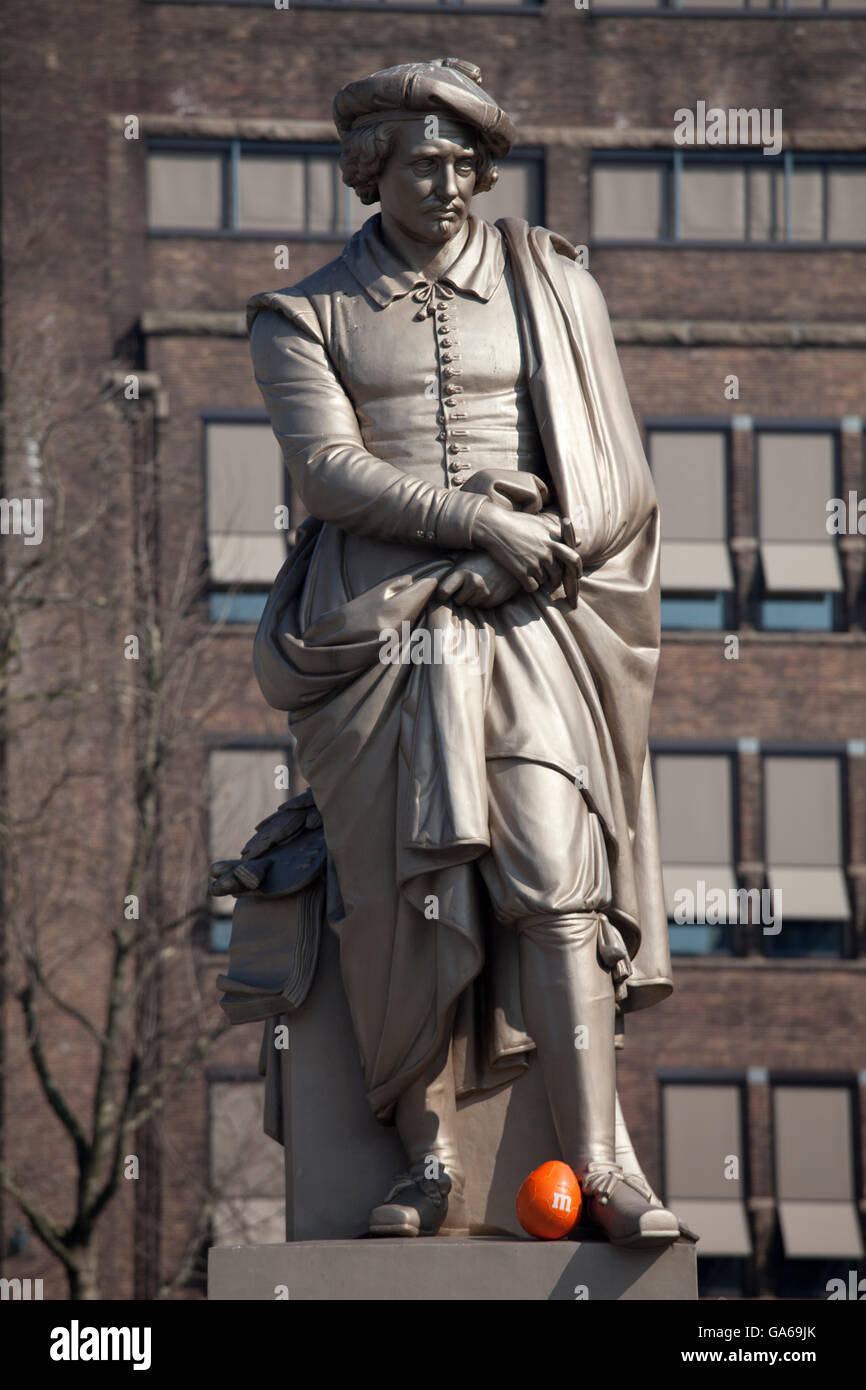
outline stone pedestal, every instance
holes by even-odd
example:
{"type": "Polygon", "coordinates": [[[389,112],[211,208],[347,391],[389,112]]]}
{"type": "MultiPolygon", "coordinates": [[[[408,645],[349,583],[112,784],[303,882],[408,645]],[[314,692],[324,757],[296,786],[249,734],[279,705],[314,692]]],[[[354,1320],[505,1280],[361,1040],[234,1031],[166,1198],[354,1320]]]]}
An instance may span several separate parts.
{"type": "Polygon", "coordinates": [[[652,1254],[617,1250],[603,1239],[544,1242],[529,1239],[439,1238],[424,1239],[372,1239],[309,1241],[270,1245],[213,1247],[209,1253],[209,1299],[221,1300],[394,1301],[438,1300],[555,1301],[687,1301],[697,1299],[695,1246],[682,1241],[652,1254]]]}
{"type": "MultiPolygon", "coordinates": [[[[289,1240],[310,1242],[362,1236],[367,1230],[370,1209],[385,1197],[395,1174],[405,1168],[405,1157],[394,1130],[375,1121],[364,1093],[360,1061],[339,972],[338,946],[334,934],[325,932],[314,987],[302,1007],[284,1019],[289,1031],[289,1048],[282,1052],[266,1046],[269,1064],[279,1070],[273,1086],[280,1091],[286,1156],[286,1235],[289,1240]]],[[[473,1228],[495,1236],[523,1235],[515,1213],[516,1193],[527,1174],[546,1160],[561,1158],[540,1069],[533,1055],[528,1072],[516,1083],[458,1103],[458,1141],[467,1176],[466,1219],[473,1228]]]]}

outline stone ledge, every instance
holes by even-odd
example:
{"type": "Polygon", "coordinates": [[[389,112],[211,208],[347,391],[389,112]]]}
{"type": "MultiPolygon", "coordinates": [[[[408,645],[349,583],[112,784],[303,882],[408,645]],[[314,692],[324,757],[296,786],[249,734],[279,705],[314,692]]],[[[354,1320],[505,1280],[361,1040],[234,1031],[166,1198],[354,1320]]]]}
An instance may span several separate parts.
{"type": "MultiPolygon", "coordinates": [[[[139,118],[144,135],[177,138],[260,140],[338,143],[337,132],[330,118],[241,117],[222,114],[143,112],[139,118]]],[[[673,123],[660,127],[638,126],[592,126],[547,124],[521,121],[518,128],[517,145],[546,145],[580,149],[676,149],[673,123]]],[[[860,124],[855,128],[804,128],[783,133],[783,148],[804,151],[858,151],[866,148],[866,136],[860,124]]],[[[127,116],[120,111],[107,116],[109,130],[122,134],[127,116]]],[[[733,143],[724,148],[751,153],[757,148],[752,142],[740,145],[733,143]]],[[[513,10],[514,16],[535,12],[513,10]]],[[[262,0],[265,6],[273,0],[262,0]]]]}
{"type": "Polygon", "coordinates": [[[431,1239],[368,1239],[319,1241],[250,1246],[216,1246],[209,1251],[208,1298],[217,1301],[273,1301],[280,1296],[302,1301],[420,1301],[692,1301],[697,1298],[696,1247],[682,1240],[654,1254],[615,1249],[605,1240],[542,1242],[529,1239],[437,1238],[431,1239]]]}
{"type": "Polygon", "coordinates": [[[620,319],[613,322],[614,335],[617,343],[647,346],[675,345],[692,347],[735,346],[751,347],[760,346],[792,348],[816,347],[855,348],[866,346],[866,325],[853,321],[788,321],[620,319]]]}
{"type": "Polygon", "coordinates": [[[145,310],[141,315],[140,324],[142,333],[146,336],[162,336],[247,337],[245,312],[227,311],[185,310],[157,310],[145,310]]]}
{"type": "MultiPolygon", "coordinates": [[[[866,324],[855,322],[716,321],[712,320],[621,319],[612,321],[615,340],[622,345],[703,347],[724,346],[802,348],[806,347],[859,348],[866,346],[866,324]]],[[[195,336],[246,337],[245,313],[219,310],[184,310],[153,309],[143,311],[140,322],[144,336],[195,336]]]]}

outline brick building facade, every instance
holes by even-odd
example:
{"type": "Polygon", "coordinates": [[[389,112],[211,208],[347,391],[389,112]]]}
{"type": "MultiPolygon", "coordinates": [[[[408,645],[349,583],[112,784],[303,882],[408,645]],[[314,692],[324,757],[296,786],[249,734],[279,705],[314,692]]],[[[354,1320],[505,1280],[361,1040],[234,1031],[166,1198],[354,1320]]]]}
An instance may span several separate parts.
{"type": "MultiPolygon", "coordinates": [[[[41,7],[7,16],[2,116],[5,251],[4,306],[7,496],[20,481],[36,425],[14,403],[36,399],[27,341],[94,392],[114,380],[97,412],[64,425],[64,480],[82,512],[99,503],[94,454],[110,446],[121,462],[109,518],[79,554],[116,603],[117,635],[135,630],[136,526],[135,451],[159,459],[150,517],[166,582],[186,567],[193,596],[182,608],[190,634],[212,633],[192,682],[219,693],[177,762],[162,810],[186,829],[166,844],[155,902],[172,902],[180,869],[239,849],[232,837],[284,797],[270,774],[291,760],[283,718],[263,703],[249,660],[256,617],[286,544],[269,519],[283,502],[298,525],[250,368],[242,308],[252,292],[295,282],[336,254],[360,216],[334,177],[336,148],[329,103],[342,82],[397,62],[455,53],[480,64],[488,88],[518,120],[519,142],[496,192],[478,198],[480,216],[525,215],[581,245],[607,299],[625,374],[663,504],[665,628],[652,731],[677,983],[672,1000],[630,1020],[620,1068],[622,1100],[649,1175],[704,1233],[701,1272],[707,1294],[826,1297],[827,1280],[863,1266],[866,1053],[862,1023],[866,961],[866,666],[864,473],[866,102],[861,60],[866,18],[836,4],[738,8],[537,4],[220,3],[216,0],[80,0],[74,12],[41,7]],[[675,113],[698,106],[781,112],[782,146],[768,157],[755,144],[677,145],[675,113]],[[681,892],[780,889],[783,925],[677,921],[681,892]],[[208,796],[209,770],[221,758],[239,792],[227,803],[208,796]],[[827,530],[825,502],[854,497],[843,535],[827,530]],[[122,382],[139,375],[142,399],[125,413],[122,382]]],[[[182,1260],[199,1199],[195,1173],[228,1171],[231,1144],[248,1143],[258,1088],[255,1028],[224,1037],[149,1133],[148,1180],[122,1186],[100,1223],[101,1288],[116,1297],[151,1296],[182,1260]]],[[[4,1007],[7,1068],[4,1152],[60,1215],[75,1169],[24,1056],[14,965],[4,1007]]],[[[127,816],[127,714],[101,707],[97,680],[82,742],[112,734],[112,776],[93,765],[64,806],[62,836],[85,816],[93,855],[110,861],[127,816]]],[[[64,975],[73,1002],[91,1009],[110,957],[87,933],[120,901],[110,875],[74,877],[57,919],[86,945],[64,975]]],[[[279,1174],[266,1154],[255,1177],[222,1184],[210,1230],[271,1232],[279,1226],[279,1174]]],[[[200,989],[203,1015],[216,1010],[211,981],[224,964],[225,924],[216,913],[197,921],[186,948],[187,973],[165,971],[161,1012],[200,989]]],[[[62,1271],[7,1198],[3,1274],[46,1279],[46,1296],[63,1297],[62,1271]]],[[[89,1105],[94,1054],[70,1027],[53,1040],[53,1062],[77,1107],[89,1105]]],[[[23,797],[32,732],[10,751],[10,797],[23,797]]],[[[202,1285],[192,1274],[177,1291],[192,1297],[202,1285]]]]}

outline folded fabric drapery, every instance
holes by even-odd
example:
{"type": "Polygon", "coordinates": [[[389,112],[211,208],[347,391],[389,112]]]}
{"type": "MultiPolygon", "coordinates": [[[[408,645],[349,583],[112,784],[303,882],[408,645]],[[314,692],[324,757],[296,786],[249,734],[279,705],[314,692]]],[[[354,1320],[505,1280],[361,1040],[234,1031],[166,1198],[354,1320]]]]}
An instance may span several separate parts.
{"type": "MultiPolygon", "coordinates": [[[[459,999],[454,1052],[459,1094],[497,1085],[520,1074],[532,1044],[521,1013],[516,935],[496,924],[473,865],[489,848],[485,759],[512,755],[548,763],[572,778],[582,769],[582,792],[603,826],[613,890],[611,907],[600,921],[599,948],[623,1013],[653,1004],[672,990],[647,734],[658,653],[658,514],[652,483],[625,388],[602,295],[567,243],[544,230],[509,218],[500,223],[515,281],[532,401],[560,514],[574,522],[584,566],[577,609],[543,590],[487,612],[438,602],[436,587],[454,561],[443,550],[419,549],[400,570],[355,593],[343,564],[346,534],[333,524],[307,523],[269,598],[255,642],[256,672],[269,703],[290,712],[300,766],[314,792],[342,895],[345,915],[333,924],[340,939],[342,972],[374,1113],[387,1121],[402,1090],[422,1073],[442,1044],[444,1027],[459,999]],[[380,660],[382,630],[402,631],[402,623],[464,638],[462,650],[483,651],[482,663],[416,664],[380,660]],[[496,661],[498,686],[509,694],[508,717],[486,707],[496,661]],[[491,640],[472,644],[482,630],[491,640]]],[[[299,300],[273,295],[262,305],[295,315],[299,300]]]]}

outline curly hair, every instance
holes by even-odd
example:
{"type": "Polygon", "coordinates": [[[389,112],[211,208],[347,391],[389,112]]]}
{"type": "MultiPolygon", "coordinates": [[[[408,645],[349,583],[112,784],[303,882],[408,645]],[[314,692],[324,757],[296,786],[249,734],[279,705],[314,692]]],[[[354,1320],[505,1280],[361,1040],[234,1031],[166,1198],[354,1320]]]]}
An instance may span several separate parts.
{"type": "MultiPolygon", "coordinates": [[[[355,191],[363,204],[369,205],[379,201],[378,180],[393,151],[401,121],[373,116],[360,121],[342,137],[340,161],[343,182],[355,191]]],[[[474,137],[477,153],[475,193],[488,192],[498,180],[499,174],[492,152],[479,131],[474,137]]]]}

